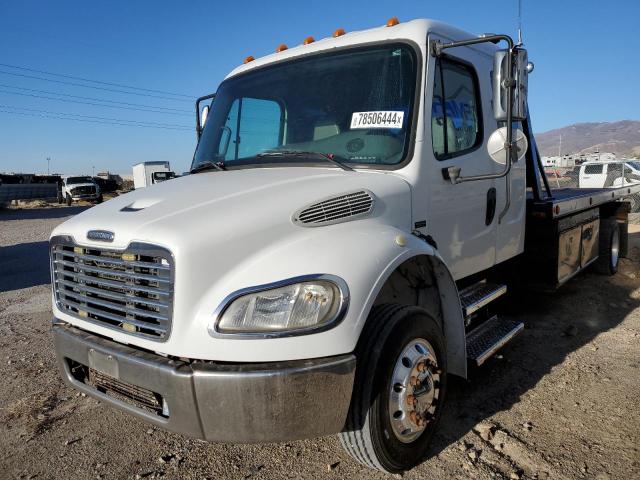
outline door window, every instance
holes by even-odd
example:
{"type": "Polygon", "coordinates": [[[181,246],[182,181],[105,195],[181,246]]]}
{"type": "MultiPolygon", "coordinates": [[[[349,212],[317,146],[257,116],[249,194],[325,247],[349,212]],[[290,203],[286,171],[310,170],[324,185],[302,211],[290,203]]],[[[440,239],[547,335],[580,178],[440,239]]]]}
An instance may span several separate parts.
{"type": "Polygon", "coordinates": [[[585,166],[584,174],[585,173],[586,175],[593,174],[601,174],[603,171],[603,165],[602,165],[593,164],[585,166]]]}
{"type": "Polygon", "coordinates": [[[433,100],[432,107],[432,136],[433,150],[437,159],[442,160],[462,154],[473,149],[482,143],[482,130],[478,83],[474,70],[468,65],[445,58],[439,58],[436,63],[433,100]]]}

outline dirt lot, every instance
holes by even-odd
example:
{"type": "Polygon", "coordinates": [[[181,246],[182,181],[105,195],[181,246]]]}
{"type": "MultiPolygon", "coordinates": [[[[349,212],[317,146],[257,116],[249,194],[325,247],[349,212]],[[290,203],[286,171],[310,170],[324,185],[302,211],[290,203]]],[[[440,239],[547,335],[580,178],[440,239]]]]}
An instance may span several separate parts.
{"type": "MultiPolygon", "coordinates": [[[[607,278],[586,272],[554,295],[537,295],[529,298],[521,316],[527,326],[523,334],[473,375],[470,381],[452,381],[444,417],[429,460],[402,477],[410,479],[474,478],[580,478],[619,479],[640,478],[640,232],[640,226],[635,225],[632,234],[632,259],[623,259],[618,276],[607,278]]],[[[56,370],[50,330],[50,292],[46,240],[53,227],[86,206],[0,211],[0,455],[0,478],[199,478],[389,478],[361,467],[343,453],[335,437],[283,444],[254,446],[210,444],[162,431],[103,405],[64,386],[56,370]]]]}

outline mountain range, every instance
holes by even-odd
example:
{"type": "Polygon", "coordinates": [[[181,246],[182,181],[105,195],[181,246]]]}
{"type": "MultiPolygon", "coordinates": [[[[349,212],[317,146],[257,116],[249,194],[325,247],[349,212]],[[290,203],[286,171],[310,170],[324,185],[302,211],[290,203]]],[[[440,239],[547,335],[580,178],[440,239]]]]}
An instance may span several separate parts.
{"type": "Polygon", "coordinates": [[[542,156],[554,156],[558,155],[561,141],[561,154],[586,154],[595,152],[597,149],[602,153],[608,152],[615,153],[618,158],[640,157],[640,121],[628,120],[616,121],[618,122],[578,123],[574,124],[535,135],[537,145],[542,156]]]}

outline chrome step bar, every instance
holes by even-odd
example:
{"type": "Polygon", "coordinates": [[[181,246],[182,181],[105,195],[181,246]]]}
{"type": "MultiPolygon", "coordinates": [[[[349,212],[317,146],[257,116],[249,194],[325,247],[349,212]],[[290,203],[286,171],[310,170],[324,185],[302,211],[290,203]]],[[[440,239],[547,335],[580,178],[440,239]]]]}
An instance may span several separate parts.
{"type": "Polygon", "coordinates": [[[460,291],[460,299],[463,310],[463,313],[466,319],[471,315],[506,293],[507,289],[506,285],[500,285],[484,282],[480,282],[464,289],[460,291]]]}
{"type": "Polygon", "coordinates": [[[466,348],[468,361],[475,364],[477,367],[481,365],[489,358],[524,329],[524,324],[513,320],[501,318],[494,316],[467,334],[467,343],[466,348]]]}

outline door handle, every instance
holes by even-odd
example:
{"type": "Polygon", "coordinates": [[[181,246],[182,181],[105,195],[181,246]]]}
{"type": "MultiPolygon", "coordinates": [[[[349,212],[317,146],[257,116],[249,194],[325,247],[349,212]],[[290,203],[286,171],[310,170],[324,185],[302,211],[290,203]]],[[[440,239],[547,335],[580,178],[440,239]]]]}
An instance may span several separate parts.
{"type": "Polygon", "coordinates": [[[495,216],[497,199],[496,192],[496,188],[492,186],[487,192],[487,201],[485,223],[488,227],[492,222],[495,216]]]}

